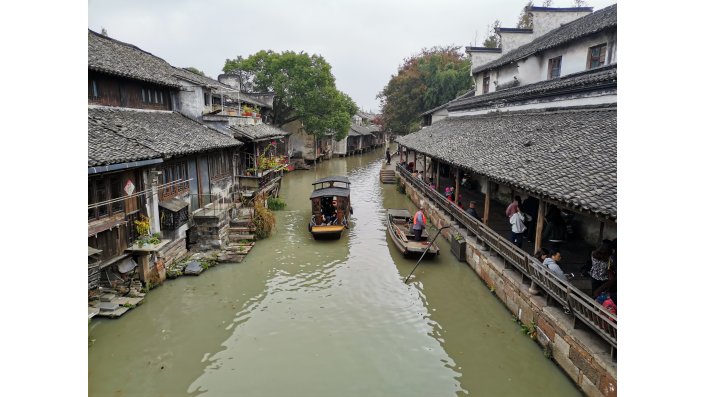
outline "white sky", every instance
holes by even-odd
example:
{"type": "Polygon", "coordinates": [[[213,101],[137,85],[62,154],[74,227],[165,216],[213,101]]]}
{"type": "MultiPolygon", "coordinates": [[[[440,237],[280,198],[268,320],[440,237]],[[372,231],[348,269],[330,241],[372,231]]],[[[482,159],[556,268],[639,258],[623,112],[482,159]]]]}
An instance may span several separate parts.
{"type": "MultiPolygon", "coordinates": [[[[234,0],[168,0],[164,1],[126,0],[88,0],[88,28],[98,32],[105,27],[110,37],[132,44],[163,59],[177,67],[195,66],[214,79],[220,74],[226,58],[246,57],[260,50],[284,51],[289,50],[320,54],[331,64],[338,88],[352,97],[358,105],[366,110],[378,111],[379,105],[375,97],[383,88],[405,58],[419,52],[422,48],[437,45],[481,45],[487,33],[487,26],[497,18],[504,27],[515,27],[525,0],[426,1],[416,0],[305,0],[301,1],[271,0],[250,1],[234,0]]],[[[597,10],[613,4],[617,0],[590,0],[587,4],[597,10]]],[[[553,7],[573,6],[573,0],[553,0],[553,7]]]]}

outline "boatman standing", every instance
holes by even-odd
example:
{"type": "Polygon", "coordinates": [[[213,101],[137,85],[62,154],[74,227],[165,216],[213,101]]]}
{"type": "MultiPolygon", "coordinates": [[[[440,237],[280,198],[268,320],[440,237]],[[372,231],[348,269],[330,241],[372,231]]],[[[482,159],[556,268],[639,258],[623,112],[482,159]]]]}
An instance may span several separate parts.
{"type": "Polygon", "coordinates": [[[421,237],[422,233],[426,226],[426,217],[423,208],[420,208],[414,216],[412,229],[415,237],[415,241],[421,241],[421,237]]]}

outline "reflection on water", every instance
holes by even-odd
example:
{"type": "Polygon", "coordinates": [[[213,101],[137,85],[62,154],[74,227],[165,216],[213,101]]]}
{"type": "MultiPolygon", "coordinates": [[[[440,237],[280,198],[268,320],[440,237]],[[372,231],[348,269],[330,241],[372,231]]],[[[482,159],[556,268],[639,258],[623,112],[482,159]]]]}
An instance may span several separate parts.
{"type": "Polygon", "coordinates": [[[296,171],[285,176],[281,196],[288,203],[286,210],[277,212],[277,229],[271,238],[259,242],[243,263],[217,266],[198,277],[176,279],[151,292],[145,304],[116,321],[96,321],[90,334],[97,340],[89,352],[89,388],[92,395],[113,395],[374,396],[525,395],[580,395],[570,382],[514,324],[507,310],[494,298],[467,266],[454,260],[445,241],[438,240],[443,255],[420,265],[410,286],[401,282],[416,262],[402,258],[388,239],[384,222],[385,208],[412,208],[412,204],[391,185],[380,185],[378,176],[383,149],[365,155],[327,161],[308,171],[296,171]],[[306,221],[310,215],[309,197],[314,179],[330,175],[348,175],[352,184],[353,224],[338,241],[314,241],[307,230],[306,221]]]}

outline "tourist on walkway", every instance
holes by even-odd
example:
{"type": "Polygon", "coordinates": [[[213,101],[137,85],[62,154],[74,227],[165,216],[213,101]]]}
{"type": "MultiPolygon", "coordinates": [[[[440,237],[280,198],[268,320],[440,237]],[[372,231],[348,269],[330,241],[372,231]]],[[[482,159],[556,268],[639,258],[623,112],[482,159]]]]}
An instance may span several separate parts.
{"type": "Polygon", "coordinates": [[[415,241],[421,241],[421,237],[424,230],[426,226],[426,217],[423,208],[420,208],[414,216],[412,229],[415,237],[415,241]]]}
{"type": "Polygon", "coordinates": [[[520,196],[516,195],[514,199],[508,206],[505,211],[507,218],[511,218],[513,214],[517,212],[517,207],[521,204],[521,200],[520,196]]]}
{"type": "Polygon", "coordinates": [[[544,260],[543,265],[547,266],[550,271],[559,278],[565,281],[568,281],[566,276],[560,267],[557,262],[561,261],[561,256],[560,251],[556,250],[552,250],[549,257],[544,260]]]}
{"type": "Polygon", "coordinates": [[[391,155],[388,147],[386,150],[385,156],[386,154],[386,156],[388,166],[391,162],[391,155]]]}
{"type": "Polygon", "coordinates": [[[523,235],[527,228],[525,224],[527,219],[527,215],[523,213],[521,203],[516,208],[516,212],[514,212],[509,221],[511,226],[511,240],[513,244],[520,248],[522,247],[523,239],[523,235]]]}
{"type": "Polygon", "coordinates": [[[539,262],[543,264],[546,258],[550,256],[548,249],[541,247],[534,255],[534,256],[539,262]]]}
{"type": "Polygon", "coordinates": [[[478,213],[476,209],[476,201],[470,201],[467,208],[466,212],[471,216],[482,222],[482,220],[478,213]]]}
{"type": "Polygon", "coordinates": [[[591,289],[594,298],[596,297],[595,293],[601,285],[608,281],[608,272],[607,274],[608,264],[612,251],[611,242],[608,240],[603,240],[602,244],[595,250],[591,253],[591,266],[589,273],[592,280],[591,289]]]}
{"type": "Polygon", "coordinates": [[[551,250],[560,250],[561,246],[567,235],[567,231],[565,223],[557,207],[552,206],[548,212],[546,218],[545,226],[542,235],[542,240],[549,242],[549,246],[551,250]]]}

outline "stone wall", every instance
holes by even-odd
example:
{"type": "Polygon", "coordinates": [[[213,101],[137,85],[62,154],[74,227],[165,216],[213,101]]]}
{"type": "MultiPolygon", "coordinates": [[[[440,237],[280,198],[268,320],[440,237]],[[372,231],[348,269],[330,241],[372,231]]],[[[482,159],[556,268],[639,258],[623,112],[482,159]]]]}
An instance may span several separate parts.
{"type": "Polygon", "coordinates": [[[193,245],[192,249],[198,251],[219,250],[225,248],[228,242],[229,218],[228,211],[224,210],[211,211],[205,210],[204,214],[194,215],[193,219],[194,223],[190,233],[193,245]]]}
{"type": "Polygon", "coordinates": [[[411,185],[402,180],[407,194],[416,205],[425,208],[428,220],[436,226],[451,224],[451,228],[444,230],[443,235],[448,241],[456,233],[463,235],[466,241],[466,260],[468,264],[496,296],[525,325],[536,324],[537,342],[551,354],[554,361],[575,383],[589,397],[614,397],[617,393],[617,384],[616,363],[611,359],[609,345],[598,336],[588,330],[574,327],[575,322],[572,316],[563,312],[562,308],[549,306],[544,295],[535,295],[530,292],[530,281],[518,271],[505,265],[504,259],[493,253],[471,234],[454,222],[440,209],[436,207],[411,185]]]}

